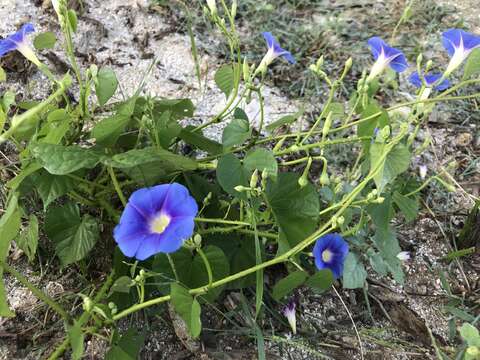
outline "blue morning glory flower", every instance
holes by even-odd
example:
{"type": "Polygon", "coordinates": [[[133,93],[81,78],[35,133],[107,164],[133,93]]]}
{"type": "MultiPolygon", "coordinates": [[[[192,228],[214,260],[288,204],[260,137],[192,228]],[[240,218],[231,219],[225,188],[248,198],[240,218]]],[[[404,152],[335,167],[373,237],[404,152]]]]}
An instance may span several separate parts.
{"type": "MultiPolygon", "coordinates": [[[[442,91],[450,87],[450,83],[447,79],[443,79],[439,85],[433,86],[444,76],[440,73],[436,73],[434,74],[428,74],[424,76],[426,87],[430,88],[434,86],[434,89],[438,91],[442,91]]],[[[409,80],[411,84],[418,88],[422,88],[422,80],[417,72],[415,72],[410,75],[409,80]]]]}
{"type": "Polygon", "coordinates": [[[192,235],[194,227],[194,219],[198,211],[198,206],[186,187],[177,183],[172,183],[136,190],[130,197],[118,224],[114,230],[114,238],[124,255],[128,257],[134,257],[140,261],[158,253],[170,253],[179,249],[185,240],[192,235]]]}
{"type": "Polygon", "coordinates": [[[282,57],[287,60],[291,64],[295,64],[296,60],[290,52],[282,48],[276,40],[274,36],[269,32],[263,32],[262,34],[266,42],[268,47],[268,51],[262,60],[258,68],[258,71],[264,72],[269,65],[278,57],[282,57]]]}
{"type": "Polygon", "coordinates": [[[395,48],[389,46],[379,37],[371,37],[368,41],[373,56],[376,61],[372,67],[370,74],[367,79],[367,81],[371,81],[379,75],[389,66],[396,72],[403,72],[408,68],[408,64],[404,55],[401,51],[395,48]]]}
{"type": "Polygon", "coordinates": [[[2,57],[8,53],[12,51],[17,50],[26,58],[38,66],[40,63],[33,51],[27,43],[27,35],[35,31],[34,27],[31,23],[27,23],[20,28],[17,32],[8,36],[4,39],[0,41],[0,57],[2,57]]]}
{"type": "Polygon", "coordinates": [[[480,36],[458,29],[449,29],[442,34],[442,42],[451,59],[445,72],[445,76],[449,75],[462,64],[474,49],[480,47],[480,36]]]}
{"type": "Polygon", "coordinates": [[[342,275],[345,259],[349,251],[349,247],[347,243],[340,234],[332,233],[333,234],[328,234],[321,237],[316,241],[313,251],[316,266],[319,270],[326,269],[330,269],[337,280],[342,275]]]}

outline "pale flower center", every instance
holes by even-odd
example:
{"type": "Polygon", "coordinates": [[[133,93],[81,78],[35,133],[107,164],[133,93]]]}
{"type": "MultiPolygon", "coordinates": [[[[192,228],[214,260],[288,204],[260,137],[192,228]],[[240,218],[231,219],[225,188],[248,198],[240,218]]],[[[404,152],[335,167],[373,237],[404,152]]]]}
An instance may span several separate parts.
{"type": "Polygon", "coordinates": [[[322,258],[323,262],[327,263],[331,261],[333,256],[333,253],[329,250],[327,249],[322,252],[322,258]]]}
{"type": "Polygon", "coordinates": [[[163,233],[170,223],[171,219],[168,215],[162,214],[161,213],[155,217],[151,222],[150,225],[150,229],[152,233],[161,234],[163,233]]]}

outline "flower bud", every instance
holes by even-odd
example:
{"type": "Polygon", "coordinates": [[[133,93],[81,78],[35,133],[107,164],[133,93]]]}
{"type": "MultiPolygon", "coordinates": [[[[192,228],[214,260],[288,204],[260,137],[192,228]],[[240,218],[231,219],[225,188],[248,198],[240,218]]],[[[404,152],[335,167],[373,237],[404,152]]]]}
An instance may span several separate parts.
{"type": "Polygon", "coordinates": [[[209,9],[212,16],[214,16],[218,13],[217,12],[216,0],[205,0],[207,1],[207,5],[209,9]]]}
{"type": "Polygon", "coordinates": [[[376,203],[381,204],[384,202],[385,198],[383,197],[378,197],[375,201],[376,203]]]}
{"type": "Polygon", "coordinates": [[[322,174],[320,178],[320,184],[323,186],[329,185],[330,184],[330,180],[328,174],[326,172],[322,172],[322,174]]]}
{"type": "Polygon", "coordinates": [[[232,18],[235,18],[236,16],[238,7],[237,0],[233,0],[232,2],[231,13],[232,18]]]}
{"type": "Polygon", "coordinates": [[[202,243],[202,238],[200,234],[195,234],[193,238],[193,241],[196,247],[200,248],[202,243]]]}
{"type": "Polygon", "coordinates": [[[346,219],[342,216],[339,216],[337,219],[338,226],[339,224],[340,226],[344,224],[345,220],[346,219]]]}
{"type": "Polygon", "coordinates": [[[234,190],[238,192],[244,192],[250,190],[250,189],[251,188],[247,187],[241,185],[237,185],[239,186],[234,187],[234,190]]]}
{"type": "Polygon", "coordinates": [[[312,64],[309,66],[309,70],[315,73],[318,71],[317,66],[314,64],[312,64]]]}
{"type": "Polygon", "coordinates": [[[317,69],[321,69],[324,63],[324,57],[322,54],[318,60],[317,59],[316,65],[317,69]]]}
{"type": "Polygon", "coordinates": [[[146,273],[144,269],[141,269],[139,272],[140,277],[144,278],[146,273]]]}
{"type": "Polygon", "coordinates": [[[116,308],[116,304],[113,302],[109,302],[108,305],[109,308],[111,309],[116,308]]]}
{"type": "Polygon", "coordinates": [[[327,116],[322,130],[322,138],[325,139],[329,132],[331,127],[332,121],[332,117],[333,113],[334,112],[330,111],[327,116]]]}
{"type": "Polygon", "coordinates": [[[258,182],[258,169],[255,169],[255,170],[252,175],[250,181],[250,188],[255,188],[258,182]]]}
{"type": "Polygon", "coordinates": [[[92,311],[94,305],[93,300],[86,296],[83,299],[83,309],[87,312],[91,312],[91,309],[92,311]]]}
{"type": "Polygon", "coordinates": [[[242,69],[243,73],[243,78],[245,82],[248,82],[250,78],[250,69],[246,58],[244,58],[243,67],[242,69]]]}

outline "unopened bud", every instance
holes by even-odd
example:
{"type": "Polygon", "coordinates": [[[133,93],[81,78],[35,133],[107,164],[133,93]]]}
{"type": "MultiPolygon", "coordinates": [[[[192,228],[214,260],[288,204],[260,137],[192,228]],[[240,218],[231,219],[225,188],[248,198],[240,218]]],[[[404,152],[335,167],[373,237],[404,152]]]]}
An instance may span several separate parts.
{"type": "Polygon", "coordinates": [[[426,64],[426,66],[425,73],[426,73],[431,69],[433,65],[433,61],[432,60],[428,60],[426,64]]]}
{"type": "Polygon", "coordinates": [[[87,312],[91,312],[91,309],[92,311],[94,305],[93,300],[86,296],[83,299],[83,309],[87,312]]]}
{"type": "Polygon", "coordinates": [[[258,171],[259,170],[255,169],[251,177],[250,182],[250,188],[255,188],[258,182],[258,171]]]}
{"type": "Polygon", "coordinates": [[[234,187],[234,190],[238,192],[244,192],[250,190],[250,189],[251,188],[247,187],[241,185],[237,185],[239,186],[234,187]]]}
{"type": "Polygon", "coordinates": [[[238,3],[237,5],[237,0],[233,0],[232,2],[232,6],[231,11],[232,18],[235,18],[237,13],[238,3]]]}
{"type": "Polygon", "coordinates": [[[209,9],[212,16],[214,16],[218,13],[217,12],[216,0],[205,0],[207,1],[207,5],[209,9]]]}
{"type": "Polygon", "coordinates": [[[423,54],[421,53],[417,56],[416,61],[417,68],[421,68],[421,65],[423,61],[423,54]]]}
{"type": "Polygon", "coordinates": [[[381,204],[384,202],[385,198],[383,197],[378,197],[375,201],[376,203],[381,204]]]}
{"type": "Polygon", "coordinates": [[[344,224],[345,220],[346,219],[342,216],[340,216],[337,218],[337,222],[340,226],[344,224]]]}
{"type": "Polygon", "coordinates": [[[200,247],[201,247],[202,242],[202,238],[200,234],[195,234],[193,238],[193,243],[194,241],[195,246],[200,247]]]}
{"type": "Polygon", "coordinates": [[[243,78],[245,82],[248,82],[250,78],[250,69],[246,58],[245,57],[243,64],[243,69],[242,67],[243,74],[243,78]]]}
{"type": "Polygon", "coordinates": [[[322,54],[318,60],[317,59],[316,65],[317,69],[321,69],[322,65],[323,67],[324,61],[324,57],[322,54]]]}
{"type": "Polygon", "coordinates": [[[327,116],[322,130],[322,135],[323,139],[325,139],[329,132],[331,127],[332,121],[333,112],[331,111],[330,111],[327,116]]]}
{"type": "Polygon", "coordinates": [[[330,184],[330,180],[328,174],[325,172],[324,171],[320,177],[320,184],[323,186],[329,185],[330,184]]]}

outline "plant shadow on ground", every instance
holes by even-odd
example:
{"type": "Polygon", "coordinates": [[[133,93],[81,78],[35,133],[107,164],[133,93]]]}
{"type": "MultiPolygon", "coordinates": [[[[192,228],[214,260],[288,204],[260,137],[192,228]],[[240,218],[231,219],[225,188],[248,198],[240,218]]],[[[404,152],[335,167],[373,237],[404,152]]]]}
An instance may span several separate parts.
{"type": "MultiPolygon", "coordinates": [[[[344,291],[342,295],[354,317],[367,350],[367,359],[403,359],[433,357],[428,327],[436,334],[439,345],[449,345],[447,318],[458,319],[479,313],[475,300],[479,295],[478,271],[479,254],[449,262],[441,259],[452,249],[452,240],[462,225],[468,205],[463,194],[449,195],[439,187],[431,186],[425,203],[435,216],[426,209],[414,224],[398,224],[402,247],[413,252],[413,260],[407,264],[407,286],[402,290],[392,282],[371,278],[368,303],[362,292],[344,291]],[[446,282],[450,283],[450,295],[441,288],[446,282]],[[445,314],[440,304],[450,306],[445,314]]],[[[240,24],[245,50],[252,59],[260,59],[265,48],[259,32],[275,29],[275,33],[300,60],[294,68],[279,63],[275,68],[274,84],[290,97],[304,95],[320,104],[326,92],[308,71],[308,65],[321,55],[325,55],[327,72],[338,73],[344,61],[353,55],[357,62],[351,75],[352,85],[369,58],[364,41],[374,34],[390,34],[404,9],[405,1],[389,1],[384,4],[367,1],[261,1],[245,0],[239,6],[240,24]]],[[[267,297],[264,323],[265,335],[271,357],[285,359],[318,358],[327,355],[335,359],[349,359],[358,356],[358,346],[348,317],[335,294],[319,295],[301,290],[296,295],[302,305],[299,323],[300,334],[289,339],[271,334],[289,331],[278,309],[267,297]]],[[[455,114],[447,104],[436,111],[429,130],[436,141],[430,157],[418,159],[417,163],[431,163],[433,172],[455,159],[459,164],[454,175],[467,190],[478,193],[478,143],[478,133],[462,142],[458,135],[472,132],[471,124],[478,124],[479,116],[472,102],[455,103],[455,114]]],[[[251,359],[255,354],[244,350],[252,347],[254,336],[249,325],[251,294],[232,293],[226,297],[222,309],[210,307],[205,318],[205,333],[201,339],[213,358],[220,358],[218,348],[230,352],[233,359],[251,359]]],[[[18,292],[16,299],[21,303],[15,320],[3,323],[5,330],[1,338],[12,345],[15,358],[35,358],[59,338],[56,332],[63,330],[61,321],[44,307],[29,301],[28,293],[18,288],[18,283],[10,282],[10,292],[18,292]]],[[[441,7],[430,1],[419,1],[414,8],[411,20],[401,27],[394,44],[404,49],[409,57],[428,48],[437,41],[441,30],[462,23],[454,9],[441,7]]],[[[57,263],[45,260],[33,268],[22,259],[16,265],[28,269],[29,275],[39,283],[46,284],[46,289],[53,297],[80,307],[80,300],[72,298],[74,293],[89,293],[91,280],[103,277],[110,261],[108,252],[98,249],[99,255],[87,268],[95,271],[82,279],[82,272],[61,272],[60,279],[44,279],[45,268],[58,267],[57,263]]],[[[141,358],[193,358],[189,351],[185,351],[170,326],[166,307],[161,307],[153,323],[146,324],[142,316],[129,320],[148,330],[148,337],[141,358]]],[[[211,38],[211,30],[200,15],[194,24],[195,34],[201,41],[200,50],[221,57],[228,51],[211,38]]],[[[102,358],[107,345],[97,338],[91,338],[89,343],[91,358],[102,358]]],[[[186,20],[176,8],[172,8],[170,20],[181,29],[186,20]]],[[[270,283],[274,283],[278,275],[274,269],[267,274],[270,283]]],[[[346,161],[348,156],[338,151],[338,160],[346,161]]],[[[41,256],[48,259],[52,252],[47,248],[41,256]]],[[[382,100],[386,102],[392,95],[387,93],[382,100]]],[[[2,164],[12,165],[3,159],[2,164]]],[[[11,161],[16,159],[7,153],[11,161]]],[[[197,6],[193,11],[201,12],[197,6]]],[[[203,355],[192,355],[200,359],[203,355]]],[[[320,105],[311,111],[318,111],[320,105]]]]}

